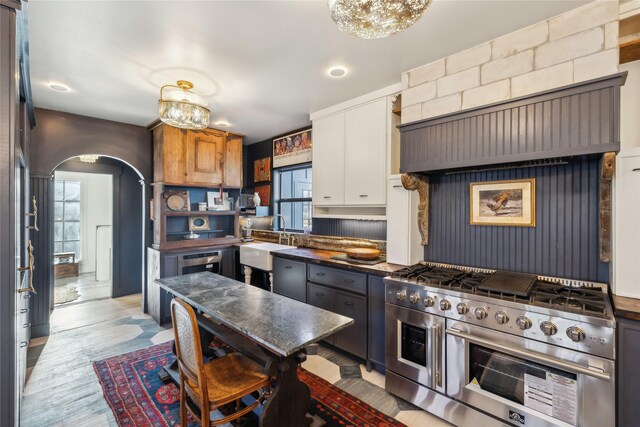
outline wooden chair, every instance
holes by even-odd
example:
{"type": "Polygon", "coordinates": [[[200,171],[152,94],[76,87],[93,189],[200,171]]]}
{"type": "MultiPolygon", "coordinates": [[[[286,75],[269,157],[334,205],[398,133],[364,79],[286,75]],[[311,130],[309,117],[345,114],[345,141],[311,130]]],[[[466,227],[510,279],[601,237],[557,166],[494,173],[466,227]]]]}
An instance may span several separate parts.
{"type": "Polygon", "coordinates": [[[252,411],[262,400],[271,381],[270,377],[262,372],[262,367],[241,354],[234,352],[204,364],[199,331],[195,314],[191,306],[179,299],[174,298],[171,303],[171,310],[180,378],[180,421],[182,426],[187,426],[187,410],[189,410],[202,426],[215,426],[238,418],[252,411]],[[235,412],[219,420],[210,421],[210,412],[232,402],[236,403],[235,412]],[[241,398],[258,391],[259,397],[255,402],[240,410],[241,398]]]}

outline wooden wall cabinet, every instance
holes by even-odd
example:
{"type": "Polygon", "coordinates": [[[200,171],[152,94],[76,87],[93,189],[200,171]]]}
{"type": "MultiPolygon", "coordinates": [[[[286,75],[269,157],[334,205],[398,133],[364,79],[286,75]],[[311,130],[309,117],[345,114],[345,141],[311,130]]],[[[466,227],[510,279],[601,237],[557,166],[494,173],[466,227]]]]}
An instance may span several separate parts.
{"type": "Polygon", "coordinates": [[[160,124],[153,129],[154,153],[154,182],[161,182],[167,185],[212,187],[219,186],[230,188],[242,188],[242,136],[214,129],[198,130],[183,130],[164,124],[160,124]]]}

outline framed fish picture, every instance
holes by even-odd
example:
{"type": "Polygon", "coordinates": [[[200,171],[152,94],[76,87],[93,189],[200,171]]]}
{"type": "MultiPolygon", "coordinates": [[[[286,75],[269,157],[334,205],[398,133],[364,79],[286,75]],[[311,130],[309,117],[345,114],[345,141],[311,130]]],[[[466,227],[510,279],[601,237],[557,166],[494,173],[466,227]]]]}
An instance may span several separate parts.
{"type": "Polygon", "coordinates": [[[470,225],[513,226],[535,227],[536,223],[535,212],[535,179],[520,179],[512,180],[470,183],[470,225]]]}

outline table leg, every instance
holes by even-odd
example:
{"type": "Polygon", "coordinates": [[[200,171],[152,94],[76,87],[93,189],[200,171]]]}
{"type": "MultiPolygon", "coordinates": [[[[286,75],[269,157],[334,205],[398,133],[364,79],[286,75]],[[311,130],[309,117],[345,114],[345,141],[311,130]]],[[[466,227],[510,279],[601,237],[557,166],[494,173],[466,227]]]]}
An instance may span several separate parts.
{"type": "Polygon", "coordinates": [[[250,285],[251,285],[251,281],[252,269],[251,267],[245,265],[244,268],[245,284],[250,285]]]}
{"type": "Polygon", "coordinates": [[[268,367],[276,377],[276,385],[266,402],[260,418],[259,427],[275,427],[290,426],[303,427],[311,424],[312,419],[306,416],[311,404],[311,395],[309,387],[297,378],[297,367],[306,359],[306,350],[302,350],[292,355],[275,361],[268,367]]]}
{"type": "Polygon", "coordinates": [[[271,272],[269,272],[269,288],[272,293],[273,291],[273,273],[271,272]]]}

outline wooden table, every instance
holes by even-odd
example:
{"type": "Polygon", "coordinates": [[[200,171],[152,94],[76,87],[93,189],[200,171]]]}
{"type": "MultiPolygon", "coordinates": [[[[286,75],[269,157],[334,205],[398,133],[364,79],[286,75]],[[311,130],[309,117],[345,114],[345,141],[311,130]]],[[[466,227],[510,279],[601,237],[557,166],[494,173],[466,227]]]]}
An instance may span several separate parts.
{"type": "Polygon", "coordinates": [[[352,324],[352,319],[249,285],[208,272],[155,280],[159,286],[192,306],[197,313],[204,349],[208,348],[211,335],[219,336],[222,340],[264,366],[265,372],[275,378],[273,390],[260,415],[260,427],[304,426],[312,422],[306,416],[311,400],[309,387],[297,378],[297,366],[306,359],[306,347],[352,324]]]}

